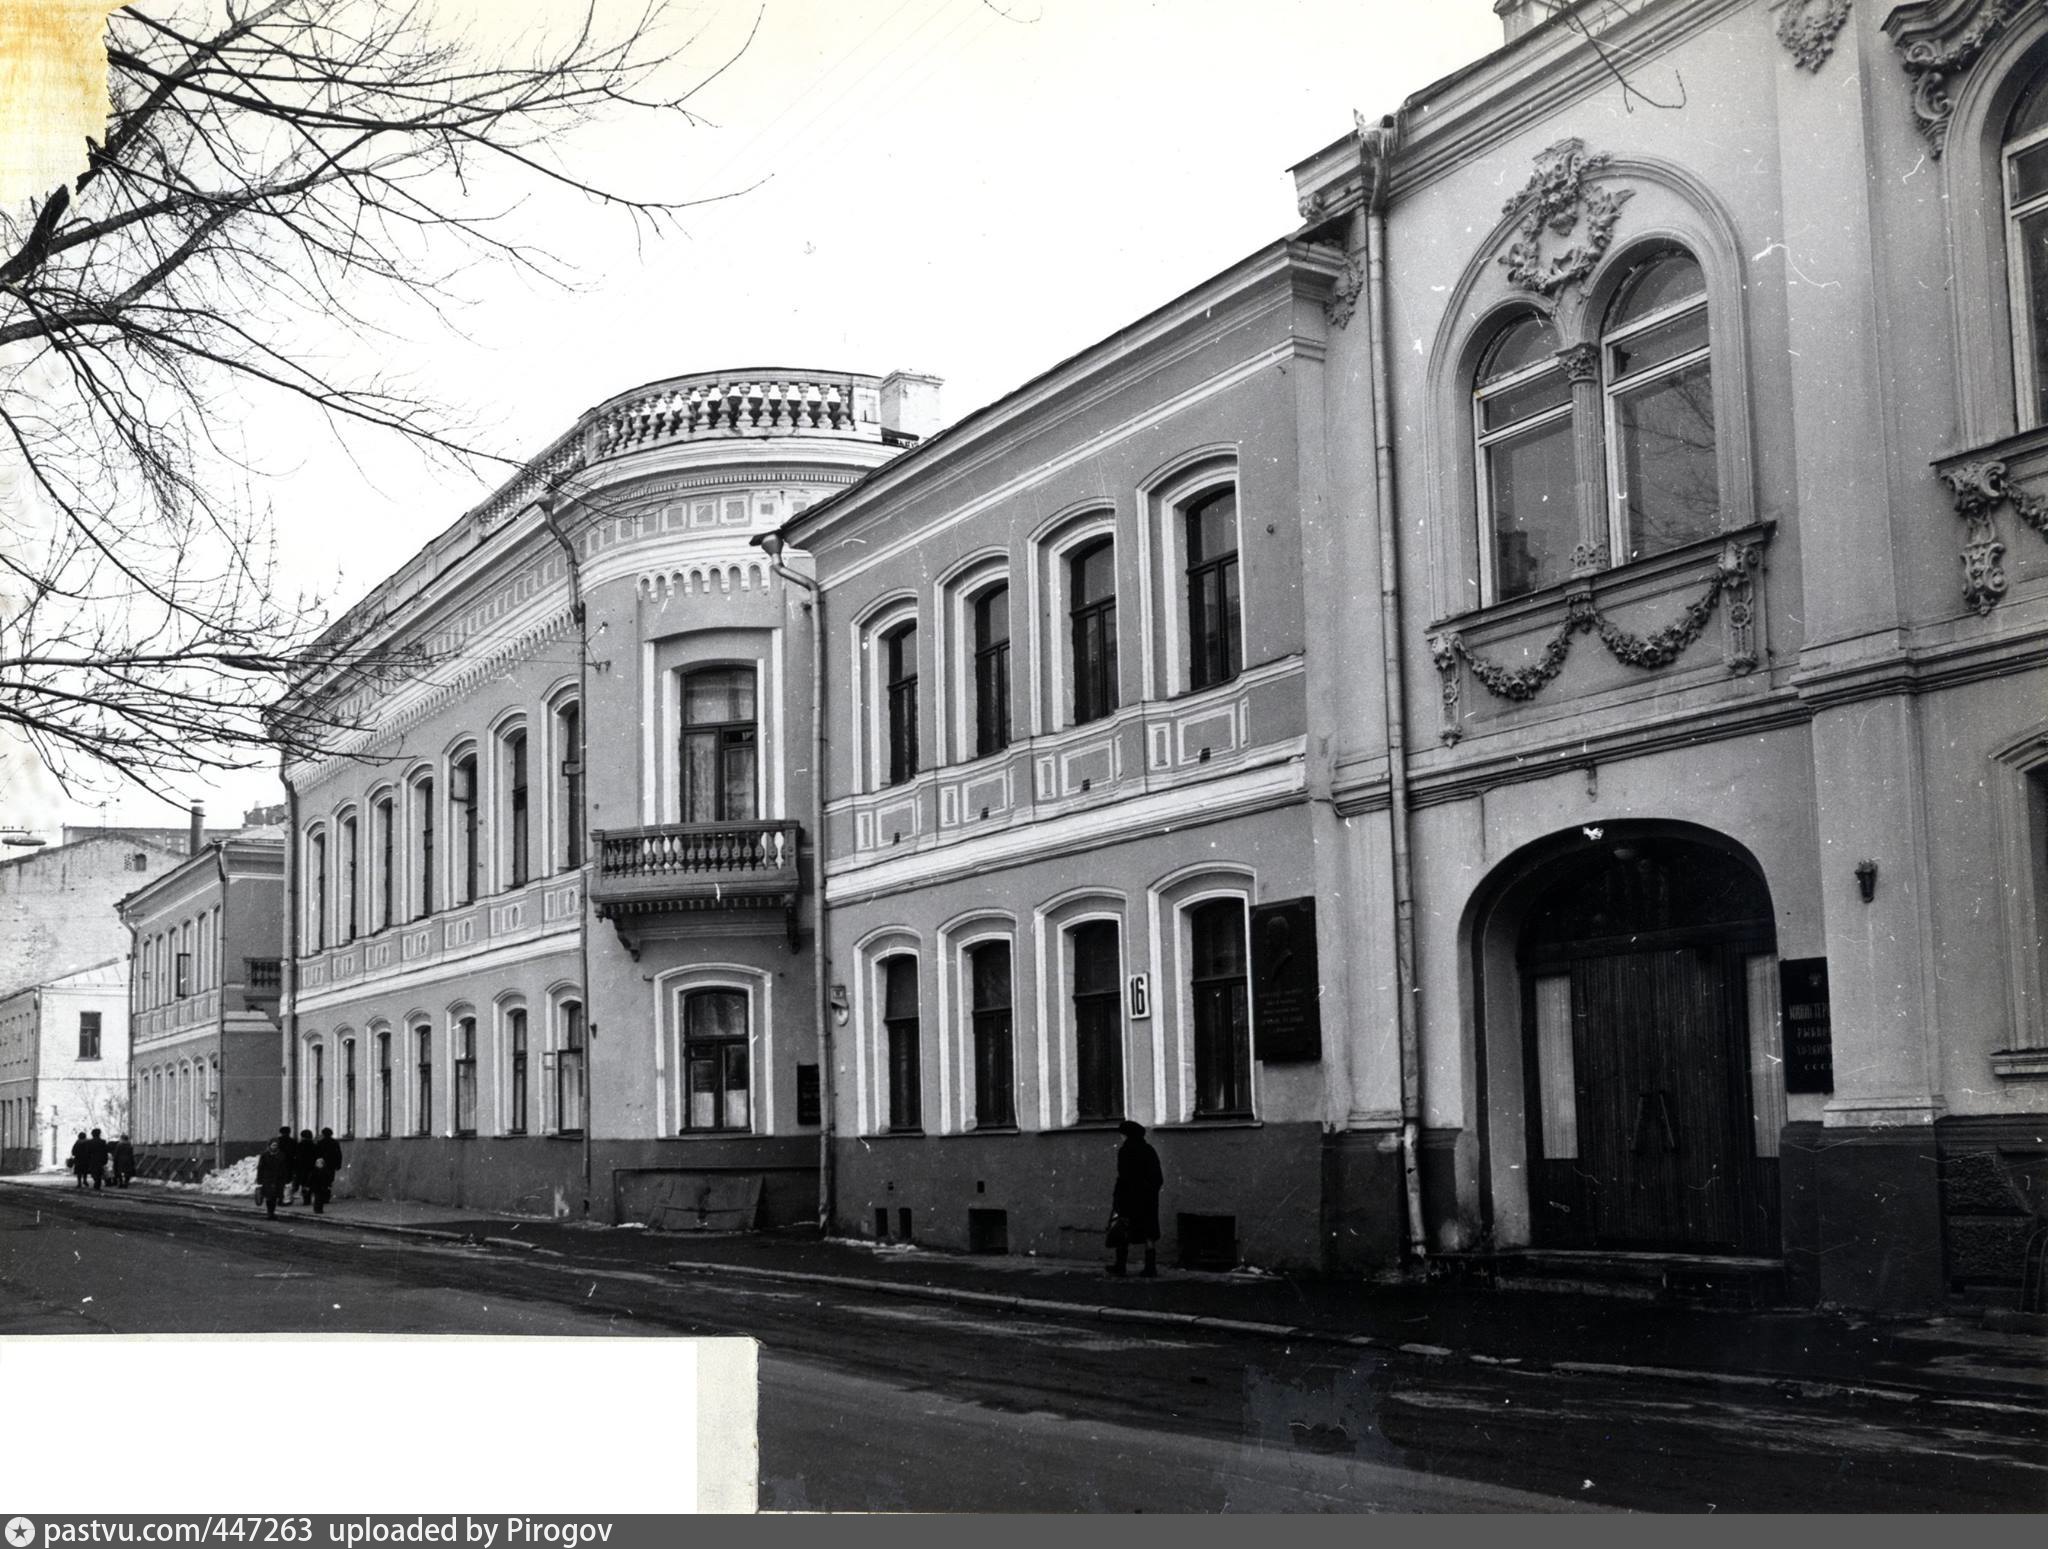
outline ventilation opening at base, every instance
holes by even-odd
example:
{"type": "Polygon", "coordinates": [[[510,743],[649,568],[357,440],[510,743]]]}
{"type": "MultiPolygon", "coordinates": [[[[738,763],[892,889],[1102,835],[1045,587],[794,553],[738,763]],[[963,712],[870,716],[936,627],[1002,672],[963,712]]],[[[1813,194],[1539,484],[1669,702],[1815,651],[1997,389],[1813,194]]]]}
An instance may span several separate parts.
{"type": "Polygon", "coordinates": [[[971,1207],[968,1211],[968,1244],[970,1253],[1002,1255],[1009,1253],[1009,1243],[1007,1210],[971,1207]]]}
{"type": "Polygon", "coordinates": [[[1238,1256],[1234,1216],[1181,1213],[1177,1218],[1177,1237],[1180,1265],[1185,1268],[1228,1270],[1238,1265],[1238,1256]]]}

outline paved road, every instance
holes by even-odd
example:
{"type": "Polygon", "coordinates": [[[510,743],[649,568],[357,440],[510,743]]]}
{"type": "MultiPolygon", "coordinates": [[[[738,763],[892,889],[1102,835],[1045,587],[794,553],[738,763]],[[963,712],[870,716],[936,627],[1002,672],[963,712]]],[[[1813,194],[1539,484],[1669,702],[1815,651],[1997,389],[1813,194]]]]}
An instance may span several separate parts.
{"type": "Polygon", "coordinates": [[[2039,1510],[2048,1505],[2048,1456],[2041,1417],[1998,1407],[1853,1405],[1650,1381],[1550,1374],[1071,1319],[1000,1316],[902,1299],[668,1274],[606,1255],[602,1236],[575,1257],[446,1244],[308,1223],[213,1217],[136,1201],[0,1195],[0,1333],[246,1332],[751,1334],[762,1340],[762,1504],[811,1509],[1164,1510],[2039,1510]]]}

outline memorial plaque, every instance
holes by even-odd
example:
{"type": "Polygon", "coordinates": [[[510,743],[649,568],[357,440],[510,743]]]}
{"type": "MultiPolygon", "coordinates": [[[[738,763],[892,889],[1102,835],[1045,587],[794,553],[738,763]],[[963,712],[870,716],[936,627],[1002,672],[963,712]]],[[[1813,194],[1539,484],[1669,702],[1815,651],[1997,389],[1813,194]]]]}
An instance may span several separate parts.
{"type": "Polygon", "coordinates": [[[1320,990],[1317,953],[1314,898],[1302,898],[1258,906],[1251,910],[1253,1005],[1255,1056],[1266,1063],[1305,1062],[1321,1059],[1320,990]]]}
{"type": "Polygon", "coordinates": [[[1784,960],[1780,962],[1781,988],[1781,1016],[1786,1093],[1830,1093],[1833,1087],[1830,1006],[1826,958],[1784,960]]]}

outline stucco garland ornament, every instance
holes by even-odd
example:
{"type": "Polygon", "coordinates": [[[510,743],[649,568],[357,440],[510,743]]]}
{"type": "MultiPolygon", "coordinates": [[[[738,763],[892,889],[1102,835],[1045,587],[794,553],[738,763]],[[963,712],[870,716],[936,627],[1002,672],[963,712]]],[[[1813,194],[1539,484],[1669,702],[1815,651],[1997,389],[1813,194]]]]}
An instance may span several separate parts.
{"type": "MultiPolygon", "coordinates": [[[[1654,671],[1670,665],[1702,637],[1725,591],[1743,589],[1755,562],[1748,549],[1730,545],[1701,593],[1669,624],[1646,635],[1637,635],[1619,626],[1600,609],[1589,587],[1566,593],[1566,615],[1530,665],[1514,669],[1470,651],[1461,633],[1451,632],[1432,641],[1432,653],[1441,673],[1451,677],[1462,660],[1476,680],[1496,697],[1514,702],[1528,702],[1561,673],[1569,655],[1574,635],[1593,632],[1616,660],[1641,670],[1654,671]]],[[[1456,698],[1446,686],[1445,710],[1450,711],[1456,698]]]]}
{"type": "Polygon", "coordinates": [[[2019,13],[2040,4],[2042,0],[1986,0],[1967,29],[1945,48],[1935,38],[1897,39],[1902,51],[1902,63],[1912,84],[1912,104],[1916,125],[1930,143],[1930,154],[1937,159],[1943,154],[1947,129],[1955,109],[1947,87],[1952,76],[1966,71],[2019,13]]]}
{"type": "Polygon", "coordinates": [[[1846,23],[1851,7],[1850,0],[1772,0],[1772,9],[1780,12],[1775,31],[1778,41],[1793,54],[1795,65],[1811,73],[1817,73],[1831,56],[1836,38],[1846,23]]]}
{"type": "Polygon", "coordinates": [[[1549,297],[1590,273],[1610,244],[1621,209],[1634,191],[1593,185],[1587,180],[1612,162],[1608,153],[1587,153],[1582,140],[1573,136],[1550,147],[1535,157],[1535,169],[1525,189],[1502,207],[1504,215],[1519,215],[1517,238],[1499,258],[1514,286],[1549,297]],[[1586,227],[1580,240],[1545,259],[1545,234],[1558,239],[1573,235],[1583,218],[1586,227]]]}

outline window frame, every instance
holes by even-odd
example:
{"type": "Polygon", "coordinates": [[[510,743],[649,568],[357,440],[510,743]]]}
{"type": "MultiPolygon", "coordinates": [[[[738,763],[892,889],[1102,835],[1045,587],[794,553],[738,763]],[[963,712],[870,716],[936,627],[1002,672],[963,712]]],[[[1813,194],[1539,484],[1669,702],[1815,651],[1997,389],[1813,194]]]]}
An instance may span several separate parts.
{"type": "Polygon", "coordinates": [[[705,980],[680,986],[674,994],[676,1055],[674,1133],[682,1136],[750,1134],[759,1132],[760,1083],[756,1080],[756,1004],[752,986],[734,982],[705,980]],[[723,1078],[713,1089],[715,1119],[708,1126],[694,1123],[691,1082],[694,1061],[693,1048],[717,1048],[717,1068],[722,1078],[729,1074],[728,1059],[736,1048],[745,1065],[743,1087],[746,1116],[744,1123],[730,1123],[726,1100],[733,1087],[723,1078]],[[736,1036],[692,1037],[690,1026],[691,1004],[714,996],[730,997],[739,1003],[743,1031],[736,1036]]]}
{"type": "Polygon", "coordinates": [[[554,784],[554,834],[549,845],[553,871],[558,874],[581,868],[587,852],[584,815],[585,810],[581,697],[573,690],[557,695],[548,706],[552,756],[550,766],[554,784]]]}
{"type": "Polygon", "coordinates": [[[901,620],[879,634],[875,642],[883,660],[878,674],[881,697],[880,730],[883,738],[881,773],[885,789],[913,783],[920,772],[919,724],[921,711],[920,699],[919,620],[915,617],[901,620]]]}
{"type": "Polygon", "coordinates": [[[451,1011],[449,1018],[449,1048],[451,1067],[449,1098],[449,1133],[456,1137],[473,1137],[480,1133],[480,1103],[477,1017],[471,1008],[459,1007],[451,1011]]]}
{"type": "Polygon", "coordinates": [[[534,742],[523,716],[499,726],[494,739],[497,752],[497,801],[501,808],[499,892],[523,887],[536,876],[532,857],[533,821],[532,783],[534,742]]]}
{"type": "Polygon", "coordinates": [[[1708,539],[1727,529],[1722,494],[1721,415],[1714,391],[1712,292],[1705,265],[1695,251],[1676,241],[1634,245],[1613,270],[1612,282],[1602,287],[1597,336],[1602,417],[1602,452],[1607,521],[1607,569],[1618,568],[1708,539]],[[1707,400],[1714,417],[1715,518],[1712,529],[1667,547],[1635,553],[1631,542],[1620,410],[1621,400],[1703,364],[1708,368],[1707,400]],[[1619,304],[1638,271],[1681,252],[1701,275],[1699,292],[1610,328],[1605,319],[1619,304]],[[1617,348],[1696,312],[1700,314],[1702,342],[1686,351],[1626,375],[1618,374],[1612,364],[1617,348]]]}
{"type": "Polygon", "coordinates": [[[328,906],[328,852],[326,826],[317,823],[304,830],[303,849],[307,882],[304,891],[308,917],[304,923],[307,937],[315,953],[327,950],[328,906]]]}
{"type": "Polygon", "coordinates": [[[374,1071],[377,1096],[375,1138],[393,1138],[396,1118],[394,1110],[394,1037],[392,1029],[385,1027],[373,1031],[372,1040],[376,1063],[374,1071]]]}
{"type": "MultiPolygon", "coordinates": [[[[1573,424],[1577,407],[1560,347],[1545,361],[1533,362],[1499,378],[1482,382],[1480,376],[1501,340],[1513,329],[1533,319],[1549,330],[1553,345],[1562,344],[1556,319],[1540,310],[1523,309],[1495,318],[1485,332],[1473,367],[1469,400],[1473,441],[1474,485],[1478,514],[1480,594],[1486,604],[1510,602],[1546,589],[1543,584],[1503,597],[1501,590],[1490,455],[1493,449],[1559,423],[1573,424]],[[1554,372],[1565,377],[1567,390],[1562,403],[1494,429],[1486,428],[1484,406],[1488,400],[1525,387],[1554,372]]],[[[1585,476],[1578,466],[1580,448],[1573,442],[1574,485],[1567,490],[1570,535],[1578,542],[1581,525],[1576,484],[1585,476]]]]}
{"type": "Polygon", "coordinates": [[[905,946],[892,946],[874,959],[877,1063],[880,1093],[876,1116],[881,1133],[893,1135],[924,1135],[923,1028],[922,954],[905,946]],[[898,965],[907,969],[912,990],[911,1014],[893,1014],[890,993],[898,965]],[[906,1036],[915,1057],[906,1064],[899,1057],[898,1036],[906,1036]],[[898,1082],[899,1067],[909,1069],[915,1080],[906,1084],[898,1082]],[[907,1114],[911,1122],[900,1122],[907,1114]]]}
{"type": "Polygon", "coordinates": [[[391,787],[384,787],[372,795],[369,804],[375,880],[373,890],[374,915],[369,934],[376,935],[395,924],[395,908],[400,895],[398,881],[394,874],[401,864],[401,853],[397,836],[398,813],[397,793],[391,787]]]}
{"type": "Polygon", "coordinates": [[[678,823],[712,826],[759,821],[765,808],[764,765],[762,754],[762,672],[756,661],[744,660],[693,662],[676,673],[676,807],[678,823]],[[751,682],[752,717],[695,723],[690,720],[690,680],[722,674],[743,676],[751,682]],[[714,787],[710,803],[714,816],[692,816],[693,794],[689,746],[693,736],[710,736],[713,750],[714,787]],[[748,776],[737,786],[729,778],[728,755],[742,750],[748,754],[748,776]],[[745,811],[734,815],[729,809],[743,790],[745,811]]]}
{"type": "Polygon", "coordinates": [[[550,1133],[560,1137],[581,1137],[589,1124],[588,1028],[585,998],[580,991],[561,991],[552,996],[550,1020],[550,1060],[552,1067],[548,1074],[548,1094],[551,1100],[550,1133]],[[571,1070],[575,1072],[576,1124],[567,1124],[565,1096],[569,1086],[571,1070]]]}
{"type": "Polygon", "coordinates": [[[102,1042],[103,1032],[102,1013],[96,1009],[86,1009],[79,1012],[79,1034],[78,1059],[82,1061],[98,1061],[102,1059],[102,1042]]]}
{"type": "Polygon", "coordinates": [[[436,876],[437,842],[436,805],[443,788],[433,768],[414,771],[406,781],[408,809],[408,862],[412,885],[407,890],[408,919],[413,922],[430,918],[437,910],[441,895],[436,876]]]}
{"type": "Polygon", "coordinates": [[[1124,1003],[1126,950],[1124,922],[1120,914],[1093,913],[1061,921],[1060,932],[1062,967],[1063,1034],[1072,1057],[1071,1124],[1078,1126],[1115,1125],[1130,1114],[1130,1038],[1124,1003]],[[1111,1027],[1096,1030],[1097,1036],[1108,1037],[1115,1056],[1110,1063],[1114,1102],[1099,1112],[1088,1112],[1083,1104],[1085,1075],[1089,1065],[1084,1046],[1084,1013],[1106,1011],[1111,1027]],[[1081,951],[1084,932],[1091,940],[1107,939],[1114,951],[1108,986],[1084,992],[1081,988],[1081,951]],[[1090,1004],[1083,1008],[1084,995],[1090,1004]]]}
{"type": "Polygon", "coordinates": [[[1111,719],[1122,709],[1119,606],[1120,590],[1118,535],[1111,530],[1082,537],[1060,551],[1059,562],[1064,574],[1064,649],[1067,681],[1064,726],[1077,727],[1111,719]],[[1109,583],[1107,595],[1086,601],[1079,600],[1086,566],[1096,555],[1107,552],[1109,583]],[[1094,651],[1084,657],[1083,634],[1089,623],[1098,626],[1094,651]],[[1084,700],[1084,681],[1089,690],[1084,700]]]}
{"type": "MultiPolygon", "coordinates": [[[[2048,84],[2039,78],[2022,85],[2005,109],[1997,144],[1997,178],[2007,284],[2008,328],[2011,342],[2014,392],[2014,422],[2017,432],[2048,427],[2048,382],[2040,379],[2048,363],[2048,326],[2040,338],[2033,337],[2034,309],[2028,303],[2026,267],[2019,228],[2024,219],[2048,213],[2048,183],[2034,198],[2016,203],[2012,190],[2012,169],[2017,157],[2048,143],[2048,124],[2013,139],[2008,126],[2034,90],[2048,91],[2048,84]]],[[[2034,60],[2036,75],[2048,72],[2048,61],[2034,60]]]]}
{"type": "Polygon", "coordinates": [[[356,1114],[358,1099],[358,1040],[353,1034],[340,1039],[342,1055],[342,1108],[339,1116],[342,1133],[341,1138],[353,1141],[356,1137],[356,1114]]]}
{"type": "Polygon", "coordinates": [[[450,837],[455,841],[449,853],[449,908],[464,908],[475,904],[482,895],[482,788],[483,762],[474,743],[466,743],[448,756],[445,800],[448,811],[450,837]],[[460,777],[467,771],[468,795],[459,794],[460,777]]]}
{"type": "Polygon", "coordinates": [[[414,1108],[412,1134],[414,1138],[433,1137],[433,1104],[434,1090],[433,1067],[434,1049],[433,1030],[430,1022],[422,1021],[412,1025],[411,1036],[414,1080],[412,1094],[414,1108]]]}
{"type": "Polygon", "coordinates": [[[1256,1034],[1251,1003],[1251,976],[1250,901],[1247,896],[1233,892],[1206,895],[1184,901],[1180,907],[1183,948],[1182,969],[1191,1060],[1190,1117],[1197,1122],[1247,1122],[1257,1118],[1256,1034]],[[1243,1013],[1243,1086],[1241,1107],[1204,1107],[1203,987],[1240,985],[1243,1013]],[[1235,975],[1200,974],[1198,953],[1201,918],[1225,906],[1237,911],[1242,959],[1235,975]]]}

